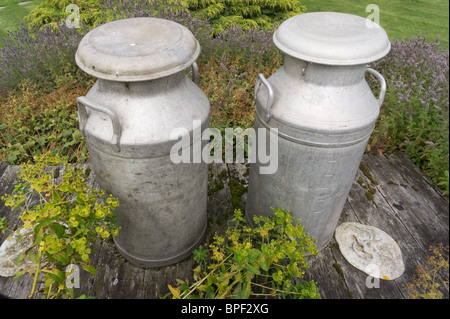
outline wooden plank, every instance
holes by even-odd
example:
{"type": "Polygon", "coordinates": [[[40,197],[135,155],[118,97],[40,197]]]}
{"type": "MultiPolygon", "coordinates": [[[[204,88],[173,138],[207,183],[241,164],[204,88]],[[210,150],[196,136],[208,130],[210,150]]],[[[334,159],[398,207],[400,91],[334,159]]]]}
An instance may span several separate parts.
{"type": "Polygon", "coordinates": [[[399,152],[394,155],[389,154],[385,157],[389,160],[389,162],[402,177],[405,182],[410,185],[413,189],[428,205],[436,214],[447,232],[449,231],[449,200],[448,196],[443,195],[438,186],[433,183],[429,177],[419,170],[413,162],[407,158],[405,154],[399,152]]]}
{"type": "MultiPolygon", "coordinates": [[[[402,222],[408,229],[416,240],[421,243],[424,253],[428,250],[429,246],[442,242],[448,245],[448,225],[436,212],[416,191],[418,187],[407,180],[405,180],[400,172],[390,164],[386,157],[369,156],[365,158],[366,163],[372,167],[372,171],[381,182],[378,189],[387,200],[402,222]]],[[[440,214],[448,216],[448,203],[446,209],[439,212],[440,214]]]]}
{"type": "MultiPolygon", "coordinates": [[[[348,199],[349,205],[352,209],[348,212],[356,215],[347,221],[354,221],[355,218],[359,223],[379,228],[389,234],[398,242],[400,235],[392,229],[394,229],[401,226],[382,196],[377,191],[368,197],[366,192],[371,189],[376,189],[376,185],[366,176],[360,170],[357,174],[349,194],[348,199]]],[[[334,250],[334,254],[337,261],[341,266],[346,278],[349,289],[354,298],[374,299],[395,298],[403,298],[403,294],[397,284],[398,280],[391,281],[379,280],[372,278],[362,271],[357,269],[349,264],[342,255],[337,246],[334,250]]]]}
{"type": "Polygon", "coordinates": [[[308,261],[310,265],[310,268],[306,270],[305,279],[306,281],[314,280],[319,290],[322,299],[351,299],[352,297],[345,280],[344,275],[340,270],[339,267],[329,246],[327,246],[319,252],[319,254],[315,256],[308,256],[308,261]]]}
{"type": "MultiPolygon", "coordinates": [[[[428,249],[431,244],[435,244],[441,242],[448,245],[448,227],[443,226],[435,212],[416,192],[417,187],[406,180],[399,172],[397,168],[391,165],[387,157],[382,157],[372,155],[363,157],[363,163],[368,167],[374,178],[378,183],[376,188],[377,192],[374,198],[379,208],[380,212],[384,212],[385,218],[378,219],[379,228],[390,234],[398,243],[402,251],[405,268],[405,273],[399,278],[395,280],[402,293],[406,298],[406,284],[413,281],[413,277],[415,273],[417,265],[422,265],[426,263],[426,259],[428,255],[428,249]],[[382,205],[382,203],[387,203],[387,205],[382,205]],[[389,223],[385,222],[389,219],[389,223]]],[[[448,291],[444,293],[448,297],[448,291]]],[[[448,204],[446,211],[448,215],[448,204]]]]}
{"type": "MultiPolygon", "coordinates": [[[[327,247],[316,256],[308,256],[310,267],[304,279],[316,281],[323,299],[354,299],[406,298],[406,284],[412,281],[417,265],[425,265],[430,244],[440,242],[448,243],[448,201],[431,182],[406,159],[401,155],[382,156],[364,155],[362,163],[365,169],[359,170],[352,186],[338,224],[347,221],[353,221],[379,228],[393,237],[401,248],[406,269],[401,277],[392,281],[380,280],[378,289],[373,279],[367,280],[368,276],[348,263],[342,255],[334,238],[327,247]]],[[[120,255],[111,239],[105,242],[100,240],[92,245],[98,251],[92,255],[93,263],[97,270],[97,275],[92,275],[81,269],[80,288],[75,289],[76,297],[83,294],[101,299],[114,298],[127,299],[156,298],[169,292],[167,284],[176,285],[176,279],[192,278],[193,256],[175,265],[153,269],[143,269],[133,266],[120,255]]],[[[216,231],[223,232],[227,225],[226,220],[229,211],[233,208],[229,183],[232,178],[245,186],[248,176],[248,164],[215,164],[210,167],[209,188],[215,190],[210,193],[208,208],[209,225],[207,238],[216,231]]],[[[24,276],[15,281],[11,278],[0,278],[0,292],[12,298],[26,298],[31,289],[32,280],[31,276],[24,276]]],[[[0,167],[7,174],[0,178],[0,196],[13,190],[18,167],[4,166],[0,167]]],[[[19,218],[0,202],[0,217],[7,216],[13,228],[19,226],[19,218]]],[[[240,200],[240,205],[245,207],[245,193],[240,200]]],[[[448,299],[448,291],[444,291],[444,297],[448,299]]],[[[0,235],[0,242],[7,237],[0,235]]]]}
{"type": "MultiPolygon", "coordinates": [[[[368,169],[368,175],[373,174],[369,177],[364,174],[362,170],[359,170],[351,189],[343,212],[340,219],[339,224],[345,221],[354,221],[380,228],[392,236],[399,244],[402,249],[403,257],[406,269],[404,274],[398,279],[391,281],[379,280],[379,288],[373,287],[376,283],[373,278],[366,283],[368,276],[363,272],[350,265],[341,254],[337,245],[333,245],[333,240],[330,246],[335,268],[339,268],[341,275],[344,279],[349,295],[353,298],[405,298],[407,294],[406,284],[412,281],[417,265],[425,263],[428,254],[421,241],[422,236],[430,236],[427,232],[418,233],[411,229],[415,224],[404,223],[398,210],[402,208],[384,193],[391,194],[400,191],[399,187],[406,187],[385,178],[393,175],[390,171],[385,175],[381,173],[392,168],[387,158],[377,158],[373,162],[373,156],[365,155],[362,162],[368,169]],[[368,197],[366,193],[371,188],[373,193],[368,197]]],[[[421,220],[427,220],[427,214],[432,214],[432,210],[423,208],[423,203],[417,204],[418,197],[409,194],[413,187],[402,195],[407,207],[413,207],[413,216],[418,215],[421,220]],[[419,216],[425,212],[425,216],[419,216]]],[[[320,276],[314,268],[314,276],[320,276]]],[[[320,273],[326,273],[325,269],[320,269],[320,273]]],[[[444,296],[448,296],[448,292],[444,292],[444,296]]],[[[329,269],[330,258],[327,264],[329,269]]],[[[427,191],[435,191],[433,188],[427,191]]]]}

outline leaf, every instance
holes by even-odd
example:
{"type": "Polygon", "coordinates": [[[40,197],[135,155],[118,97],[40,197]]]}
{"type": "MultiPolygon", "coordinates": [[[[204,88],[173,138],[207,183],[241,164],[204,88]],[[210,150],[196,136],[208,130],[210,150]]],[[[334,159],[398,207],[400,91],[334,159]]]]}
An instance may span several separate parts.
{"type": "Polygon", "coordinates": [[[251,293],[251,280],[249,279],[247,279],[242,288],[241,293],[241,298],[244,299],[248,299],[251,293]]]}
{"type": "Polygon", "coordinates": [[[53,269],[49,271],[43,270],[42,271],[46,272],[48,277],[56,282],[63,285],[66,279],[65,275],[61,270],[57,269],[53,269]]]}
{"type": "Polygon", "coordinates": [[[260,273],[259,269],[256,268],[248,264],[246,264],[245,267],[247,270],[257,275],[261,274],[260,273]]]}
{"type": "Polygon", "coordinates": [[[34,263],[32,264],[37,264],[38,262],[38,255],[36,253],[30,252],[29,252],[27,256],[30,261],[34,263]]]}
{"type": "Polygon", "coordinates": [[[34,241],[35,243],[39,243],[42,239],[43,235],[41,232],[41,230],[43,227],[44,226],[42,222],[39,222],[34,228],[34,232],[35,236],[36,236],[34,241]]]}
{"type": "Polygon", "coordinates": [[[66,137],[67,136],[72,135],[73,131],[72,129],[69,129],[67,130],[62,133],[62,137],[66,137]]]}
{"type": "Polygon", "coordinates": [[[17,258],[16,263],[15,265],[18,266],[20,262],[24,259],[26,255],[25,253],[21,253],[17,258]]]}
{"type": "Polygon", "coordinates": [[[168,285],[169,290],[170,290],[174,297],[174,299],[181,299],[180,296],[180,292],[179,288],[174,288],[170,285],[168,285]]]}
{"type": "Polygon", "coordinates": [[[94,266],[92,265],[87,265],[82,267],[84,268],[83,269],[95,276],[96,274],[96,270],[94,266]]]}
{"type": "Polygon", "coordinates": [[[60,239],[65,233],[65,229],[64,226],[63,226],[59,223],[53,223],[50,227],[51,231],[57,235],[60,239]]]}
{"type": "Polygon", "coordinates": [[[61,198],[58,192],[54,190],[52,190],[52,199],[57,202],[60,202],[61,200],[61,198]]]}
{"type": "Polygon", "coordinates": [[[61,264],[66,265],[70,263],[70,260],[67,255],[66,255],[62,253],[58,253],[58,254],[52,256],[56,259],[56,260],[60,262],[61,264]]]}
{"type": "Polygon", "coordinates": [[[82,204],[84,204],[84,201],[79,194],[78,194],[76,198],[76,202],[82,204]]]}

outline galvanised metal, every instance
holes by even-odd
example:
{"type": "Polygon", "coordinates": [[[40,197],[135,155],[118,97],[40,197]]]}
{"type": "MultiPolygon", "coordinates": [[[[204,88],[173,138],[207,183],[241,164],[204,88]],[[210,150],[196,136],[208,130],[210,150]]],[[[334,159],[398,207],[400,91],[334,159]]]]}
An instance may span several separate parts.
{"type": "Polygon", "coordinates": [[[286,20],[274,34],[274,43],[286,54],[284,66],[266,80],[261,73],[258,77],[255,89],[256,110],[255,115],[255,128],[278,128],[278,170],[273,174],[260,174],[260,167],[264,165],[257,161],[251,164],[246,212],[246,217],[251,223],[254,215],[273,215],[272,207],[280,207],[291,212],[293,216],[300,219],[307,232],[315,237],[319,250],[325,247],[331,239],[358,168],[369,138],[379,114],[379,109],[383,101],[386,88],[385,79],[376,71],[367,67],[366,63],[382,57],[390,50],[390,43],[385,31],[364,18],[338,13],[307,13],[286,20]],[[376,99],[365,79],[366,72],[378,78],[380,84],[380,96],[376,99]]]}
{"type": "Polygon", "coordinates": [[[99,187],[119,198],[120,206],[113,212],[118,215],[117,221],[121,229],[114,241],[121,254],[134,264],[141,267],[158,267],[175,263],[187,257],[202,241],[206,232],[207,178],[207,163],[173,163],[170,158],[171,147],[179,140],[171,140],[170,136],[173,130],[186,129],[190,138],[190,145],[186,146],[192,155],[194,134],[193,120],[201,121],[202,129],[209,127],[209,100],[198,86],[186,76],[186,68],[193,67],[194,81],[198,81],[197,67],[195,63],[200,51],[199,45],[192,33],[179,24],[166,20],[150,18],[138,18],[117,21],[100,26],[86,35],[80,43],[76,57],[78,65],[86,72],[99,78],[85,97],[79,97],[77,101],[80,127],[87,144],[99,187]]]}

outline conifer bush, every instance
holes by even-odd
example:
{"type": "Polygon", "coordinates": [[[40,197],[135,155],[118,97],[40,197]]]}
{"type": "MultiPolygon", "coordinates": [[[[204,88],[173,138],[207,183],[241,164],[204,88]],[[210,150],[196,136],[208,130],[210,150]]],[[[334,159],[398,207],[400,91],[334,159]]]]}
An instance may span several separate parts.
{"type": "Polygon", "coordinates": [[[39,26],[46,24],[51,24],[56,28],[58,21],[67,19],[65,18],[73,12],[66,8],[70,5],[75,4],[79,9],[81,23],[88,26],[93,26],[102,22],[101,0],[42,0],[40,4],[25,17],[24,20],[32,25],[39,26]]]}
{"type": "Polygon", "coordinates": [[[192,13],[197,14],[200,19],[210,19],[211,27],[214,35],[233,25],[241,26],[243,29],[254,28],[266,28],[271,27],[275,22],[281,22],[287,18],[306,12],[306,8],[300,4],[299,0],[273,0],[269,1],[265,0],[184,0],[184,2],[192,13]]]}

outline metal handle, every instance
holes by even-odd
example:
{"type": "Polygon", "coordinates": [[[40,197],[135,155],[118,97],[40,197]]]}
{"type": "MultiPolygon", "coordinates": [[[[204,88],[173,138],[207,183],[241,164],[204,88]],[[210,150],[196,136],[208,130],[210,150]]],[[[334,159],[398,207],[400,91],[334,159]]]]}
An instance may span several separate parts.
{"type": "Polygon", "coordinates": [[[261,83],[265,85],[268,91],[269,96],[267,102],[265,112],[266,110],[266,115],[264,120],[268,122],[271,116],[271,112],[273,101],[274,93],[273,89],[270,84],[266,79],[263,74],[259,74],[256,81],[255,88],[254,97],[255,95],[255,101],[261,85],[261,83]]]}
{"type": "Polygon", "coordinates": [[[84,137],[84,132],[88,117],[87,110],[86,112],[86,107],[99,112],[106,114],[111,120],[113,127],[113,134],[111,142],[114,146],[116,152],[120,152],[120,147],[121,127],[118,115],[114,110],[110,108],[96,103],[92,101],[85,97],[78,97],[77,102],[80,125],[80,131],[84,137]]]}
{"type": "Polygon", "coordinates": [[[198,66],[196,62],[195,61],[192,65],[192,75],[193,81],[198,87],[199,83],[199,73],[198,66]]]}
{"type": "Polygon", "coordinates": [[[384,100],[386,91],[386,82],[383,76],[378,72],[373,69],[369,68],[366,68],[366,72],[367,72],[375,76],[379,81],[381,86],[380,90],[380,94],[378,100],[379,106],[380,108],[384,100]]]}

